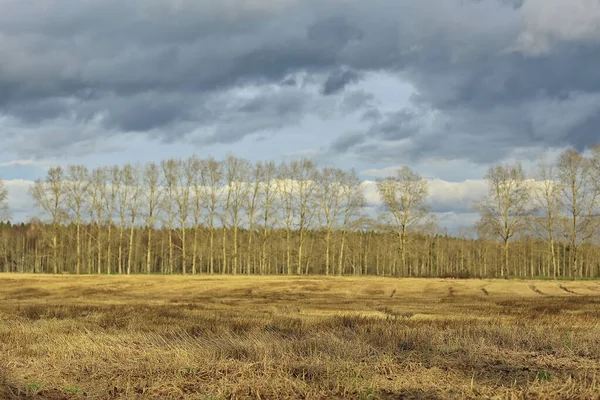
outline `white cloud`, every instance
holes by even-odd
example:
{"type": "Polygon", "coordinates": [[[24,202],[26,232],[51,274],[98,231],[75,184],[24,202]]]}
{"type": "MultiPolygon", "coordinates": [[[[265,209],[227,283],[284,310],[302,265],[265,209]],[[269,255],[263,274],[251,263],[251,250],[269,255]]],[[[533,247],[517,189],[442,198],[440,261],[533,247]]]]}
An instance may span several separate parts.
{"type": "Polygon", "coordinates": [[[11,214],[11,221],[24,222],[36,214],[36,211],[28,191],[33,182],[28,180],[16,179],[14,180],[8,180],[4,181],[5,185],[8,190],[8,199],[9,211],[11,214]]]}
{"type": "Polygon", "coordinates": [[[528,54],[537,55],[549,52],[556,41],[574,42],[578,41],[591,42],[600,42],[600,2],[596,0],[527,0],[521,8],[522,28],[515,45],[516,49],[528,54]]]}
{"type": "Polygon", "coordinates": [[[488,189],[488,185],[485,180],[468,180],[461,182],[449,182],[438,179],[429,181],[429,189],[430,201],[435,208],[444,209],[459,209],[467,211],[472,208],[473,202],[482,198],[486,195],[488,189]]]}
{"type": "Polygon", "coordinates": [[[447,228],[452,233],[462,236],[472,236],[473,231],[471,229],[480,217],[478,213],[472,212],[467,213],[449,212],[445,212],[441,213],[434,213],[437,219],[438,225],[443,228],[447,228]]]}
{"type": "Polygon", "coordinates": [[[368,169],[361,172],[362,175],[372,177],[379,178],[383,178],[395,175],[397,169],[402,168],[399,166],[394,166],[392,167],[387,167],[380,169],[368,169]]]}
{"type": "Polygon", "coordinates": [[[37,167],[46,168],[56,164],[52,162],[48,161],[40,161],[24,159],[25,160],[15,160],[0,162],[0,167],[37,167]]]}
{"type": "MultiPolygon", "coordinates": [[[[429,194],[428,202],[436,212],[446,212],[467,213],[471,211],[473,202],[480,199],[486,195],[488,187],[484,180],[468,180],[461,182],[450,182],[438,179],[428,180],[429,194]]],[[[381,204],[381,200],[377,192],[376,183],[373,181],[363,181],[363,188],[367,202],[370,204],[377,205],[381,204]]]]}

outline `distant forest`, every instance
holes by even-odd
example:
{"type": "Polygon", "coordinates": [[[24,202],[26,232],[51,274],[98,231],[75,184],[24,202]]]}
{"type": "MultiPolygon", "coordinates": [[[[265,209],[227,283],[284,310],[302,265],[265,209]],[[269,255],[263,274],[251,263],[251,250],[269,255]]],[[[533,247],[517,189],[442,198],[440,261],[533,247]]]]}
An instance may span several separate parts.
{"type": "MultiPolygon", "coordinates": [[[[485,177],[489,185],[488,196],[472,205],[482,217],[467,235],[442,234],[427,204],[428,181],[406,166],[398,169],[394,175],[376,182],[382,204],[376,217],[367,214],[362,184],[356,171],[319,167],[307,159],[285,163],[261,162],[254,164],[231,155],[221,161],[193,156],[184,160],[169,159],[158,163],[105,167],[89,171],[84,165],[50,167],[44,180],[37,180],[29,191],[42,218],[14,225],[8,222],[0,224],[0,272],[15,272],[89,274],[278,274],[369,275],[399,277],[499,277],[596,278],[600,276],[600,146],[585,153],[567,149],[555,163],[540,161],[534,176],[527,176],[520,163],[492,165],[485,177]]],[[[0,180],[0,211],[9,217],[6,186],[0,180]]]]}

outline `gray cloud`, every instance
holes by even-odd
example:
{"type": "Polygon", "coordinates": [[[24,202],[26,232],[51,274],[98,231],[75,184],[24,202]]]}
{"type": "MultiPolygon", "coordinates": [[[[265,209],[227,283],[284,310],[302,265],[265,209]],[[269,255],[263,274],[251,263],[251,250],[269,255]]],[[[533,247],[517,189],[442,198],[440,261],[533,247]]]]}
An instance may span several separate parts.
{"type": "Polygon", "coordinates": [[[330,146],[330,149],[335,152],[343,152],[348,151],[352,147],[364,142],[365,138],[363,134],[358,132],[350,132],[352,133],[347,133],[339,137],[332,142],[330,146]]]}
{"type": "Polygon", "coordinates": [[[24,151],[43,154],[72,148],[83,153],[104,137],[138,131],[166,141],[189,139],[203,143],[233,143],[253,133],[274,132],[300,123],[304,117],[361,112],[367,125],[361,138],[358,132],[338,138],[329,148],[339,153],[355,152],[362,158],[374,161],[431,157],[462,158],[484,163],[504,157],[516,148],[544,145],[552,147],[571,145],[581,149],[597,140],[600,86],[600,54],[599,5],[585,0],[552,0],[554,7],[542,0],[432,0],[424,2],[409,0],[288,0],[166,1],[160,0],[54,1],[51,6],[41,0],[27,2],[0,0],[0,58],[0,117],[8,118],[13,132],[26,132],[28,142],[10,141],[24,151]],[[414,86],[415,93],[408,108],[391,110],[369,98],[344,94],[344,89],[375,72],[404,80],[414,86]],[[38,137],[58,127],[64,128],[50,140],[38,137]],[[240,95],[247,88],[252,95],[240,95]]]}
{"type": "Polygon", "coordinates": [[[322,92],[324,95],[328,95],[335,94],[343,90],[347,85],[355,82],[360,79],[360,75],[356,72],[352,70],[344,69],[338,69],[331,73],[323,85],[322,92]]]}

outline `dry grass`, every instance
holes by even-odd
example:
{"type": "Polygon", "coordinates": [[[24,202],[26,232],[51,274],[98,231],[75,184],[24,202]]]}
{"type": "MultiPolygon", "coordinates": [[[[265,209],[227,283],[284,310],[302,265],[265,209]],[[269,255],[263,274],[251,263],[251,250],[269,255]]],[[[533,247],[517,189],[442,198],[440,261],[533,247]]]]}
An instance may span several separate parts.
{"type": "Polygon", "coordinates": [[[327,398],[383,399],[402,398],[600,398],[600,283],[592,282],[513,281],[350,278],[202,277],[96,277],[0,275],[0,398],[80,399],[135,398],[180,399],[254,398],[259,399],[294,398],[316,399],[327,398]]]}

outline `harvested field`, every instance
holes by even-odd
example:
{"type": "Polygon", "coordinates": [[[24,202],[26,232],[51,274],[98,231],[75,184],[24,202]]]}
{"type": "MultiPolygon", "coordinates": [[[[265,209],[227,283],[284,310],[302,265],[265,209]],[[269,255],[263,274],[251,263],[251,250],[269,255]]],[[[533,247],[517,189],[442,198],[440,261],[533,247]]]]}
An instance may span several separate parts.
{"type": "Polygon", "coordinates": [[[356,399],[479,398],[600,398],[600,282],[347,278],[302,277],[158,276],[80,276],[0,275],[0,398],[79,399],[205,399],[352,398],[356,399]]]}

